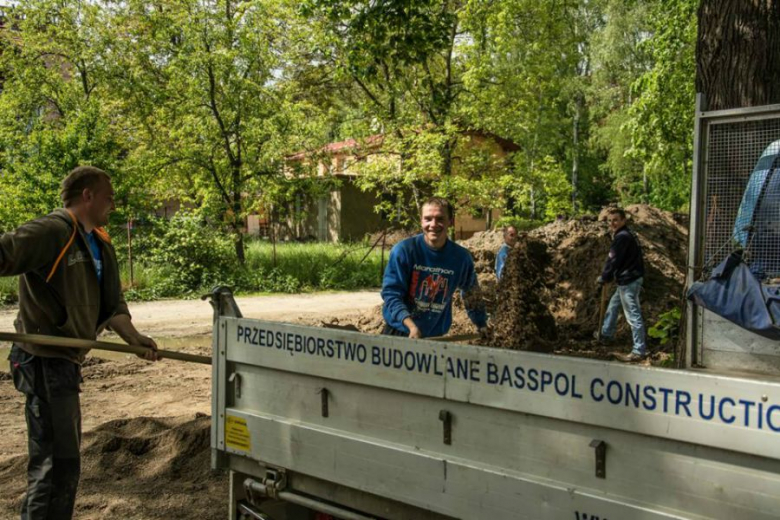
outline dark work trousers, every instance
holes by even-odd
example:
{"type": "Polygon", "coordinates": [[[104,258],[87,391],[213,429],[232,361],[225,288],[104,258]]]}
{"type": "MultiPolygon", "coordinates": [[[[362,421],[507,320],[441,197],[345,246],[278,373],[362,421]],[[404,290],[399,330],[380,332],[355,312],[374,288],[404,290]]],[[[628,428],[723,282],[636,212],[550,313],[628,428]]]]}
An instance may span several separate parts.
{"type": "Polygon", "coordinates": [[[409,334],[398,330],[390,326],[389,324],[385,323],[384,327],[381,333],[381,335],[408,337],[409,334]]]}
{"type": "Polygon", "coordinates": [[[21,510],[21,520],[67,520],[72,518],[75,500],[80,474],[80,458],[81,418],[79,397],[80,365],[67,360],[34,356],[14,345],[9,356],[10,368],[15,388],[26,395],[25,413],[28,430],[28,488],[21,510]]]}

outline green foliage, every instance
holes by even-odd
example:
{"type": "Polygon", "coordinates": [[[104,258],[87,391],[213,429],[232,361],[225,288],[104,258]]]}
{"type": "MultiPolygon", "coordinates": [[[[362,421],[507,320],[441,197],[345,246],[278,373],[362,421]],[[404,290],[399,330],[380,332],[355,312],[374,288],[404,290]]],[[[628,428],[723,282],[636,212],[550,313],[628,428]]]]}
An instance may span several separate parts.
{"type": "MultiPolygon", "coordinates": [[[[223,281],[221,277],[236,270],[236,260],[233,251],[233,244],[228,234],[222,233],[210,226],[200,217],[184,214],[178,214],[171,220],[160,219],[152,220],[150,228],[134,241],[134,259],[137,264],[154,266],[156,282],[154,289],[158,297],[174,296],[207,287],[223,281]]],[[[117,245],[120,258],[125,255],[125,248],[117,245]]]]}
{"type": "Polygon", "coordinates": [[[643,49],[647,49],[653,60],[652,68],[640,76],[632,85],[636,98],[629,111],[630,119],[625,125],[632,135],[632,147],[628,154],[642,162],[650,187],[649,202],[664,209],[675,210],[688,207],[693,156],[693,123],[695,108],[695,54],[698,0],[681,0],[673,2],[654,2],[650,22],[652,36],[641,44],[643,49]]]}
{"type": "MultiPolygon", "coordinates": [[[[254,271],[269,272],[275,271],[291,277],[299,282],[300,288],[305,290],[336,289],[344,290],[380,286],[380,277],[381,250],[375,249],[363,260],[369,249],[368,243],[348,244],[316,243],[277,243],[276,262],[275,266],[273,259],[273,245],[266,241],[253,241],[248,246],[247,268],[254,271]]],[[[389,253],[385,252],[385,262],[389,253]]]]}
{"type": "Polygon", "coordinates": [[[18,277],[4,277],[0,279],[0,306],[13,304],[18,302],[18,277]]]}
{"type": "Polygon", "coordinates": [[[121,163],[130,145],[121,125],[116,124],[113,104],[100,98],[106,94],[106,85],[100,67],[98,35],[89,29],[100,24],[102,13],[96,5],[48,0],[35,2],[20,2],[10,12],[9,19],[17,19],[16,30],[5,30],[0,33],[0,77],[4,78],[0,101],[0,194],[4,202],[0,210],[0,228],[8,229],[49,211],[59,205],[58,194],[59,183],[64,174],[79,164],[91,164],[113,172],[118,200],[126,200],[127,185],[121,163]]]}
{"type": "Polygon", "coordinates": [[[659,340],[660,344],[664,345],[670,341],[675,340],[680,330],[681,309],[676,307],[660,315],[658,321],[648,329],[648,336],[659,340]]]}
{"type": "Polygon", "coordinates": [[[521,218],[509,215],[510,216],[503,216],[495,222],[493,229],[500,230],[508,226],[514,226],[519,232],[530,231],[545,224],[545,222],[537,220],[535,221],[521,218]]]}

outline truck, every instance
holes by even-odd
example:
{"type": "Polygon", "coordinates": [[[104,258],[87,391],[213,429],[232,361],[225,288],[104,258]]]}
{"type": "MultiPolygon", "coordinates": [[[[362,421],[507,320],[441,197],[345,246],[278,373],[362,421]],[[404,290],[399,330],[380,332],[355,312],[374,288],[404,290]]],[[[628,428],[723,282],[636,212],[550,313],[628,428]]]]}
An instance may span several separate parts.
{"type": "MultiPolygon", "coordinates": [[[[210,296],[214,311],[213,355],[212,466],[230,471],[229,518],[451,519],[607,520],[780,518],[780,350],[777,342],[763,338],[690,303],[685,314],[685,347],[678,352],[678,369],[625,365],[613,362],[271,322],[243,317],[229,290],[221,288],[210,296]]],[[[780,105],[708,112],[699,97],[696,112],[688,276],[688,285],[706,275],[702,266],[717,264],[726,254],[747,178],[767,144],[780,139],[780,105]]]]}

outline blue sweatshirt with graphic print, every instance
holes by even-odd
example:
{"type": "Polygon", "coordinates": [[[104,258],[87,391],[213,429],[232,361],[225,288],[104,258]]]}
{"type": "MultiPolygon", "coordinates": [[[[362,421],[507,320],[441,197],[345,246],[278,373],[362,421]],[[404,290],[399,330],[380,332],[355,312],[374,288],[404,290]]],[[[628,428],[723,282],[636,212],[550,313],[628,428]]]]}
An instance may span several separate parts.
{"type": "MultiPolygon", "coordinates": [[[[401,241],[392,249],[384,275],[381,294],[384,302],[383,316],[387,324],[397,330],[408,334],[409,330],[403,323],[404,318],[411,317],[424,337],[444,336],[452,325],[452,297],[457,289],[467,292],[479,287],[472,258],[468,250],[449,240],[437,251],[426,244],[423,235],[419,235],[401,241]]],[[[487,320],[485,308],[466,308],[468,316],[477,327],[485,327],[487,320]]]]}

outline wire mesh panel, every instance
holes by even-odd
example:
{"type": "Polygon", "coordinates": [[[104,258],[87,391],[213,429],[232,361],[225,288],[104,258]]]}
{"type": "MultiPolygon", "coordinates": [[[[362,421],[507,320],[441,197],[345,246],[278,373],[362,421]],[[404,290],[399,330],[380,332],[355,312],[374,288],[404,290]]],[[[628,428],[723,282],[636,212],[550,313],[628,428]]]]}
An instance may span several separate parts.
{"type": "Polygon", "coordinates": [[[780,117],[760,120],[710,123],[706,145],[703,258],[704,262],[703,277],[708,277],[713,267],[717,266],[732,251],[743,250],[746,263],[760,280],[773,282],[780,277],[780,117]]]}

